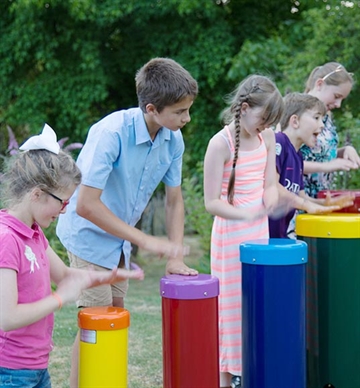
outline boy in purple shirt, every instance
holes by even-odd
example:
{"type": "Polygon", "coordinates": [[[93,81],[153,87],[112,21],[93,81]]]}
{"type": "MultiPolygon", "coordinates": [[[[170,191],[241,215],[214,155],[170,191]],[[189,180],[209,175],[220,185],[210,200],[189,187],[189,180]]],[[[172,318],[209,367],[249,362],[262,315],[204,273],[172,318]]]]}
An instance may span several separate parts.
{"type": "Polygon", "coordinates": [[[280,122],[282,132],[276,133],[276,165],[279,182],[282,187],[291,192],[297,194],[291,208],[278,208],[275,214],[269,217],[269,233],[271,238],[287,238],[287,232],[290,222],[294,215],[296,209],[305,211],[308,213],[324,213],[333,211],[348,205],[352,201],[352,197],[348,195],[334,198],[317,199],[312,198],[305,194],[303,179],[303,160],[302,155],[299,149],[304,144],[310,147],[315,147],[318,135],[321,131],[323,126],[323,118],[326,113],[326,107],[318,98],[304,93],[289,93],[284,97],[285,109],[280,122]]]}

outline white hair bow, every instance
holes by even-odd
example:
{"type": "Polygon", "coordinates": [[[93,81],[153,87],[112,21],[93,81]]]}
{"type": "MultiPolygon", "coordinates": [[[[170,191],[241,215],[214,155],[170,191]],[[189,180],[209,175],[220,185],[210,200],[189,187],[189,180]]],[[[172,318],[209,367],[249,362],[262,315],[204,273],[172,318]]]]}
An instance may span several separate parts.
{"type": "Polygon", "coordinates": [[[47,124],[45,124],[41,134],[36,136],[33,136],[27,140],[24,144],[19,147],[19,149],[24,151],[31,150],[44,149],[56,154],[59,154],[60,147],[58,143],[56,134],[52,128],[47,124]]]}

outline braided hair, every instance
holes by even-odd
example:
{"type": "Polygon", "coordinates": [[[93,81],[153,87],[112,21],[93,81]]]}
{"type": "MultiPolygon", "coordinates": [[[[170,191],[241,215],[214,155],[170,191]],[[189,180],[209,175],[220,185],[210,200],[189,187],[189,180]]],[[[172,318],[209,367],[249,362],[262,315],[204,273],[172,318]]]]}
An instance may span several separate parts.
{"type": "Polygon", "coordinates": [[[278,123],[282,114],[284,105],[282,97],[275,84],[267,77],[259,75],[250,75],[241,82],[232,94],[227,97],[229,106],[222,113],[224,123],[228,124],[234,121],[235,129],[235,146],[233,162],[228,187],[228,191],[227,195],[229,204],[233,204],[235,177],[235,172],[238,159],[238,151],[240,146],[241,114],[242,105],[245,101],[251,108],[259,107],[263,109],[262,115],[265,124],[269,127],[278,123]]]}

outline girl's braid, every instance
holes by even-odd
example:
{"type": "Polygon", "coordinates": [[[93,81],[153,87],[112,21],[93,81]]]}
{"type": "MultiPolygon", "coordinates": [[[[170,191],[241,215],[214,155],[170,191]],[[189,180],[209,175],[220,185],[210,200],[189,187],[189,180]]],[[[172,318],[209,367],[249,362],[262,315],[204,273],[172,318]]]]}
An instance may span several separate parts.
{"type": "Polygon", "coordinates": [[[240,145],[240,127],[241,111],[242,101],[238,102],[235,108],[234,120],[235,126],[235,145],[233,163],[228,186],[228,203],[233,204],[234,191],[235,177],[235,171],[238,158],[238,152],[240,145]]]}

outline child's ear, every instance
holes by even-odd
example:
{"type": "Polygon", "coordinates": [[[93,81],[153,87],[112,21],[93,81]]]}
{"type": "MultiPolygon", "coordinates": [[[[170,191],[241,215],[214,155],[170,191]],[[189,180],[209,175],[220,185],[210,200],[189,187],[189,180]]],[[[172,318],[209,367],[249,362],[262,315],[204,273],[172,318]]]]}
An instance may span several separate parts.
{"type": "Polygon", "coordinates": [[[156,109],[155,105],[154,105],[150,103],[146,105],[146,113],[151,115],[157,113],[157,109],[156,109]]]}
{"type": "Polygon", "coordinates": [[[325,83],[325,81],[321,78],[317,79],[315,82],[314,89],[319,90],[321,90],[322,87],[325,83]]]}
{"type": "Polygon", "coordinates": [[[246,115],[247,110],[248,112],[249,106],[247,102],[243,102],[241,105],[241,115],[246,115]]]}
{"type": "Polygon", "coordinates": [[[295,114],[291,116],[289,122],[292,127],[296,129],[299,127],[299,117],[295,114]]]}
{"type": "Polygon", "coordinates": [[[34,188],[30,191],[30,196],[31,200],[36,201],[38,201],[40,198],[44,193],[40,188],[36,187],[34,188]]]}

